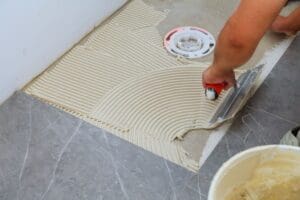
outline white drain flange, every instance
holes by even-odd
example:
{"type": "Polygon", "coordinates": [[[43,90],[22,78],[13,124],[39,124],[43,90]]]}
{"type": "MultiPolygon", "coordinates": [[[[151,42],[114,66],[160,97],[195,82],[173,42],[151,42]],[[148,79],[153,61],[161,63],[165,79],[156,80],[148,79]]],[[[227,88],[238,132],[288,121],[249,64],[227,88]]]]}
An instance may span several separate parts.
{"type": "Polygon", "coordinates": [[[195,27],[180,27],[172,30],[165,36],[164,42],[164,46],[172,55],[185,57],[186,58],[200,58],[209,54],[214,50],[215,46],[215,40],[211,33],[201,28],[195,27]]]}

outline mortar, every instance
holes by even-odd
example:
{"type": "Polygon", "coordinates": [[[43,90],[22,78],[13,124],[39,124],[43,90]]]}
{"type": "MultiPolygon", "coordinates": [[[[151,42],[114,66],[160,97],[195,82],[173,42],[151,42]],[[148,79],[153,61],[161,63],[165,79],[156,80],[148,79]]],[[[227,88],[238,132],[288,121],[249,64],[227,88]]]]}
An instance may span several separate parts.
{"type": "MultiPolygon", "coordinates": [[[[218,200],[225,199],[228,193],[238,186],[250,180],[258,166],[261,160],[265,158],[267,159],[275,153],[280,153],[276,155],[284,155],[279,158],[285,158],[290,155],[292,156],[296,156],[294,160],[300,162],[300,148],[291,146],[277,145],[270,145],[268,146],[262,146],[250,149],[240,153],[233,157],[222,166],[219,170],[215,176],[213,180],[210,188],[208,200],[218,200]],[[299,155],[299,160],[297,159],[299,155]]],[[[274,171],[282,171],[280,168],[274,171]]],[[[295,168],[296,171],[300,168],[295,168]]]]}

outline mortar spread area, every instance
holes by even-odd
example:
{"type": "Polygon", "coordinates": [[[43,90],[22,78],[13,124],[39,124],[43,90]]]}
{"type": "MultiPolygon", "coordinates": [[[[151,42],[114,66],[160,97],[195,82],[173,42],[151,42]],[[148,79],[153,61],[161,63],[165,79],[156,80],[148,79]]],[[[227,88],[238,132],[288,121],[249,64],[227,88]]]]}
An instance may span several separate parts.
{"type": "Polygon", "coordinates": [[[140,0],[133,0],[106,22],[97,28],[80,43],[78,44],[27,86],[24,90],[25,92],[108,131],[128,141],[167,159],[192,171],[196,171],[200,168],[199,163],[209,137],[208,129],[215,127],[208,123],[227,93],[223,94],[216,102],[206,100],[201,83],[201,74],[209,64],[205,62],[192,62],[178,59],[168,54],[163,47],[162,38],[157,27],[165,21],[170,11],[157,10],[140,0]],[[197,156],[193,154],[191,146],[197,146],[198,151],[197,156]],[[187,142],[186,138],[193,139],[192,143],[187,142]],[[201,138],[199,142],[194,143],[201,138]],[[192,135],[188,135],[191,131],[192,135]]]}

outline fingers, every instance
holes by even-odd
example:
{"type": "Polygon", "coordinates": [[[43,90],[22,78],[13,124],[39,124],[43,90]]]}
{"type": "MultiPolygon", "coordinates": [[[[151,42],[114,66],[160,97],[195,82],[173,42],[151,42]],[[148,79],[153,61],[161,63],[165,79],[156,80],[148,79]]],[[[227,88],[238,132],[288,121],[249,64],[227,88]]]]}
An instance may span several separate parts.
{"type": "Polygon", "coordinates": [[[227,90],[235,86],[236,83],[234,71],[227,71],[223,72],[219,70],[215,70],[213,67],[209,67],[203,72],[202,77],[202,84],[205,89],[207,83],[208,84],[221,84],[225,83],[225,88],[223,89],[227,90]]]}
{"type": "Polygon", "coordinates": [[[202,83],[205,88],[206,83],[207,84],[216,84],[223,83],[224,81],[224,76],[222,75],[216,70],[212,67],[212,66],[208,68],[203,72],[202,77],[202,83]]]}
{"type": "Polygon", "coordinates": [[[298,31],[296,31],[291,28],[291,24],[289,19],[288,17],[278,16],[274,22],[272,24],[270,29],[275,32],[284,34],[288,36],[292,36],[298,33],[296,32],[298,31]]]}

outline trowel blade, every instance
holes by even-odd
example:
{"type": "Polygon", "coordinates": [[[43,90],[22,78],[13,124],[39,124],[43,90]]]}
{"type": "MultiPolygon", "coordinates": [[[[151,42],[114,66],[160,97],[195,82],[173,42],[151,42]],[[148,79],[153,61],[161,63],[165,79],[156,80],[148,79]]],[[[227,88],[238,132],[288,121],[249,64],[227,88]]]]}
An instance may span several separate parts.
{"type": "Polygon", "coordinates": [[[209,122],[211,124],[220,123],[226,120],[231,118],[238,112],[242,105],[245,101],[245,98],[249,98],[249,93],[255,84],[255,82],[260,74],[264,65],[260,65],[252,69],[251,69],[240,75],[240,76],[237,81],[237,87],[233,88],[229,91],[229,93],[217,110],[215,114],[209,122]]]}

